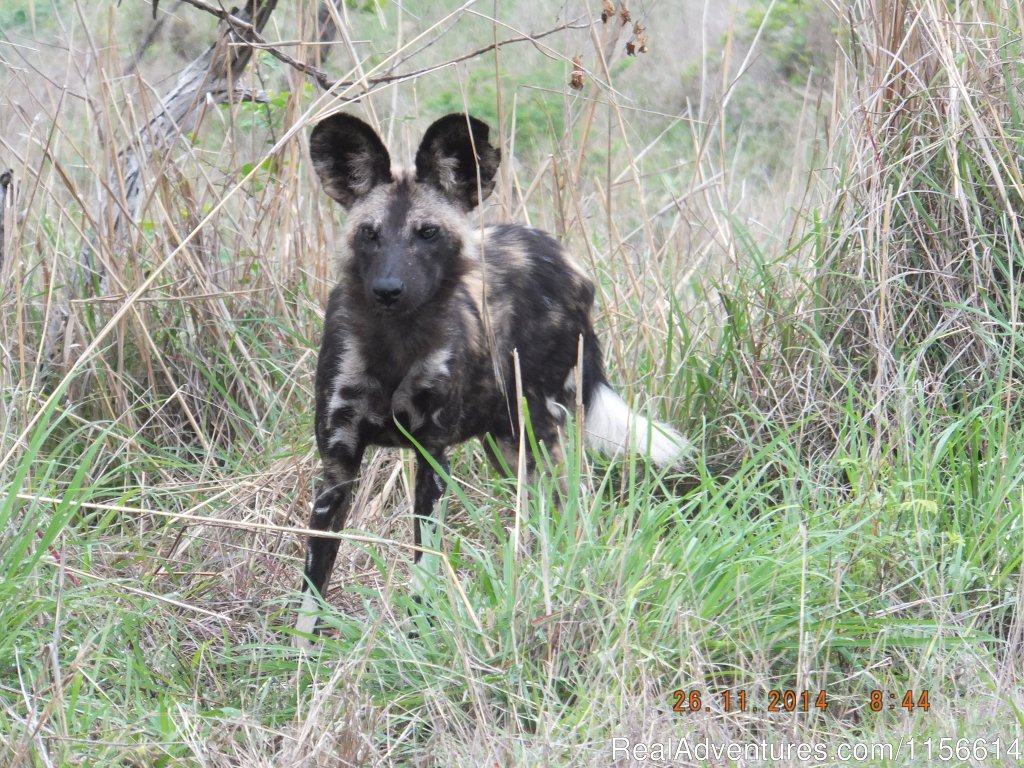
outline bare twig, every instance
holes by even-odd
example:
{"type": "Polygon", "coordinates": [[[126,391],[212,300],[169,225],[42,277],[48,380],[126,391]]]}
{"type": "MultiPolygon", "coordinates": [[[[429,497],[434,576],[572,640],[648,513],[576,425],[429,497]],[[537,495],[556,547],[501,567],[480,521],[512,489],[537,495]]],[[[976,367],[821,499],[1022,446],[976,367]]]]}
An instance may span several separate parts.
{"type": "Polygon", "coordinates": [[[13,178],[11,170],[7,170],[0,174],[0,270],[2,270],[4,262],[5,232],[6,227],[5,222],[8,207],[13,207],[13,196],[11,187],[13,178]]]}
{"type": "Polygon", "coordinates": [[[391,74],[357,80],[334,80],[319,68],[297,60],[267,42],[252,24],[203,0],[181,0],[217,17],[230,26],[233,30],[248,46],[262,50],[311,78],[325,91],[348,87],[359,84],[372,87],[413,79],[445,68],[457,63],[475,58],[510,44],[536,41],[566,30],[586,29],[589,24],[578,20],[559,25],[541,33],[515,36],[489,44],[439,64],[404,73],[391,74]]]}

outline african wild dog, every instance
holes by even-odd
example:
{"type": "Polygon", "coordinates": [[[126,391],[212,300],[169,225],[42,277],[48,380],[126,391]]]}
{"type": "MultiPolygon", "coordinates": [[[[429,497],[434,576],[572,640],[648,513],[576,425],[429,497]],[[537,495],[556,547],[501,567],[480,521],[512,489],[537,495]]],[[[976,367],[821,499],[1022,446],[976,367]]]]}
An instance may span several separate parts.
{"type": "MultiPolygon", "coordinates": [[[[448,448],[477,436],[494,464],[500,463],[484,436],[489,434],[511,468],[517,465],[518,428],[513,351],[518,353],[522,387],[534,434],[557,457],[558,432],[564,413],[575,405],[579,342],[582,336],[582,399],[588,444],[610,456],[627,448],[646,452],[658,466],[677,465],[687,447],[682,435],[633,413],[607,383],[591,318],[595,286],[549,234],[519,225],[478,226],[468,215],[493,189],[501,152],[488,142],[489,126],[465,114],[449,114],[429,126],[416,153],[414,170],[392,170],[390,154],[372,128],[358,119],[341,113],[318,123],[310,137],[311,160],[327,194],[348,210],[341,253],[341,279],[330,295],[316,377],[316,439],[323,466],[323,482],[316,494],[310,528],[337,531],[344,526],[363,452],[369,446],[410,446],[397,421],[442,468],[448,448]]],[[[303,588],[306,592],[296,630],[307,634],[315,629],[316,592],[323,595],[338,551],[339,540],[311,536],[308,545],[303,588]]],[[[413,525],[415,544],[445,487],[441,477],[422,454],[417,455],[413,525]]]]}

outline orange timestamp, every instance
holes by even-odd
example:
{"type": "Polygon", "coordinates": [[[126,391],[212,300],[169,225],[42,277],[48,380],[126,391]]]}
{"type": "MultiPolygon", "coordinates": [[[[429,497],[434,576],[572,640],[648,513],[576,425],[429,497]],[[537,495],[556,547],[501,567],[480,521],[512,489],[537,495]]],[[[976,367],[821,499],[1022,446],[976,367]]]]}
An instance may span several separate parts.
{"type": "MultiPolygon", "coordinates": [[[[678,689],[672,693],[672,712],[689,713],[710,709],[726,712],[757,712],[762,711],[772,713],[827,711],[830,699],[825,690],[772,689],[767,692],[767,702],[753,701],[745,689],[716,691],[705,694],[699,689],[678,689]]],[[[912,714],[915,710],[929,711],[930,707],[930,697],[928,688],[919,691],[909,690],[894,692],[871,690],[867,704],[870,710],[876,712],[901,708],[912,714]]]]}
{"type": "Polygon", "coordinates": [[[767,703],[755,703],[745,689],[715,691],[705,697],[699,689],[684,690],[680,689],[672,693],[672,711],[677,712],[696,712],[706,708],[708,698],[717,703],[719,707],[707,706],[725,712],[809,712],[813,710],[827,711],[828,697],[825,690],[813,691],[809,690],[773,689],[768,691],[767,703]]]}
{"type": "Polygon", "coordinates": [[[923,689],[919,691],[908,690],[897,692],[891,692],[879,690],[871,690],[868,704],[870,711],[877,712],[885,710],[894,710],[898,707],[907,710],[908,713],[918,709],[925,711],[930,710],[930,698],[928,689],[923,689]]]}

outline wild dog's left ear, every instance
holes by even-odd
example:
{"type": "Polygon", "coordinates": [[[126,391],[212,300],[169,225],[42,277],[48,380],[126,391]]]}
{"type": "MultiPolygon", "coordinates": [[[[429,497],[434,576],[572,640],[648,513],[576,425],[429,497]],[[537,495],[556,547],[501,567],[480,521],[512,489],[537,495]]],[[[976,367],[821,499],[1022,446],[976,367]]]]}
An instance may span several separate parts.
{"type": "Polygon", "coordinates": [[[494,178],[501,159],[500,150],[488,143],[489,127],[482,121],[462,113],[453,113],[438,119],[427,129],[416,155],[415,161],[417,181],[438,187],[444,194],[461,205],[467,210],[471,210],[490,194],[495,184],[494,178]]]}

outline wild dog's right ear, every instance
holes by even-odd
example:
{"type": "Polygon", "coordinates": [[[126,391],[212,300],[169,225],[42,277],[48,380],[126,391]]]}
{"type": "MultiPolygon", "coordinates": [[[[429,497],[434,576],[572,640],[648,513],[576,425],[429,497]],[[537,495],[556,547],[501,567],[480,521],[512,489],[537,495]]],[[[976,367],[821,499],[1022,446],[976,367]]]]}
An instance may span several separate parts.
{"type": "Polygon", "coordinates": [[[378,185],[392,181],[390,155],[374,129],[358,118],[344,114],[337,114],[325,119],[314,127],[309,140],[312,163],[327,194],[347,209],[378,185]]]}
{"type": "Polygon", "coordinates": [[[426,131],[415,158],[417,180],[438,187],[446,196],[470,210],[489,195],[495,186],[494,178],[501,159],[501,152],[488,142],[489,128],[486,123],[462,113],[453,113],[438,119],[426,131]]]}

